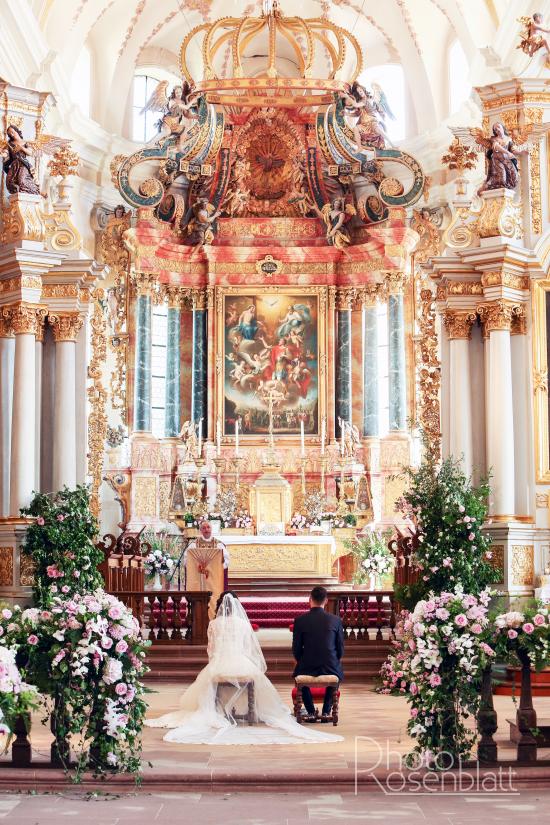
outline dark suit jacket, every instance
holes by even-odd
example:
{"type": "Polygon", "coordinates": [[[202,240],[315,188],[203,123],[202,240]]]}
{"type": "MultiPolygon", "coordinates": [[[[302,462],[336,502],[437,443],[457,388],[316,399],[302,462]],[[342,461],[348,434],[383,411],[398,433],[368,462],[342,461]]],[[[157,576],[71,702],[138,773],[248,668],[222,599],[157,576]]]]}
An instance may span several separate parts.
{"type": "Polygon", "coordinates": [[[297,662],[293,676],[302,675],[318,676],[323,675],[336,675],[343,680],[343,672],[341,661],[344,651],[344,638],[343,627],[341,619],[319,607],[312,607],[309,612],[298,617],[294,620],[293,641],[293,655],[297,662]]]}

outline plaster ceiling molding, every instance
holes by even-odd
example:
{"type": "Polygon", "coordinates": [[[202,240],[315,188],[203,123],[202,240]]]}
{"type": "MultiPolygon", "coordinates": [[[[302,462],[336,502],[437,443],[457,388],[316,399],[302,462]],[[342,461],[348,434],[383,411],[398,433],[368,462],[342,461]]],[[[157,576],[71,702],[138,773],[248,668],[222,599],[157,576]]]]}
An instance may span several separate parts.
{"type": "Polygon", "coordinates": [[[180,68],[177,54],[167,49],[158,47],[141,47],[136,64],[136,68],[153,67],[157,67],[163,69],[178,78],[180,75],[180,68]]]}
{"type": "Polygon", "coordinates": [[[126,32],[125,37],[120,47],[118,54],[119,59],[123,55],[124,51],[143,12],[147,4],[147,0],[139,0],[138,4],[136,7],[134,15],[131,19],[126,32]]]}

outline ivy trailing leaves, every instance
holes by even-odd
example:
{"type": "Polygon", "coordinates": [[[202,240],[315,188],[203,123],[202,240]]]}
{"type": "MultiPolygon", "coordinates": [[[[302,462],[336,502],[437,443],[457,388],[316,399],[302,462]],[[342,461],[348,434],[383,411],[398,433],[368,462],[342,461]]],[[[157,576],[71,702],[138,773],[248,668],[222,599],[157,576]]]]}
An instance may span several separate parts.
{"type": "Polygon", "coordinates": [[[28,507],[21,510],[22,515],[36,519],[27,529],[25,542],[22,547],[23,553],[32,559],[35,567],[33,593],[35,605],[46,608],[57,594],[67,598],[76,593],[83,594],[92,592],[102,585],[102,578],[97,566],[103,561],[102,551],[95,544],[98,534],[98,524],[90,509],[88,488],[82,485],[73,490],[66,488],[54,494],[36,494],[28,507]]]}

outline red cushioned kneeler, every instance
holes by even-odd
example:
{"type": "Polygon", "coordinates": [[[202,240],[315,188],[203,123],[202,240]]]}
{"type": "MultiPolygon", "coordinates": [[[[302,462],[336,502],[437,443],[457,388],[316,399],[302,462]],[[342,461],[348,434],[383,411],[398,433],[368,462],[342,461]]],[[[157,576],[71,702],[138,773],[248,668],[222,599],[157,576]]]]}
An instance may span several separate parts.
{"type": "MultiPolygon", "coordinates": [[[[313,701],[321,702],[324,698],[326,686],[318,686],[320,687],[304,685],[301,687],[310,687],[311,692],[313,701]]],[[[295,700],[297,692],[297,688],[295,686],[292,691],[292,699],[295,700]]],[[[340,690],[337,691],[337,696],[340,697],[340,690]]]]}

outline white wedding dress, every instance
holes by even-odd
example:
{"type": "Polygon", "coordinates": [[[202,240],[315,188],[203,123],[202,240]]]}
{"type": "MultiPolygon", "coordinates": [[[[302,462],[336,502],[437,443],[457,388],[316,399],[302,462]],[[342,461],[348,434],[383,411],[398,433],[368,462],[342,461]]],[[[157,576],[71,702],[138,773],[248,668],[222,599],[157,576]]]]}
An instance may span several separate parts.
{"type": "Polygon", "coordinates": [[[230,594],[226,594],[216,616],[208,627],[208,650],[209,662],[181,697],[179,710],[145,722],[150,727],[171,728],[164,738],[167,742],[191,744],[277,744],[324,743],[342,741],[343,737],[312,729],[307,725],[299,725],[265,674],[266,663],[259,643],[241,603],[230,594]],[[248,708],[246,681],[254,680],[256,725],[237,724],[236,716],[246,712],[248,708]],[[217,701],[216,697],[219,681],[229,685],[220,689],[217,701]]]}

